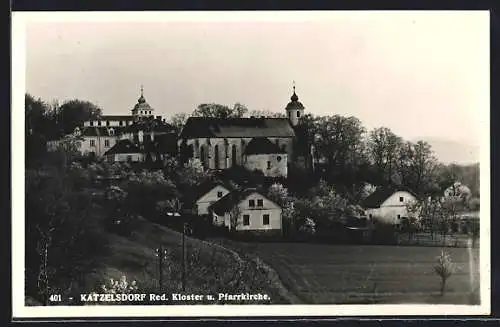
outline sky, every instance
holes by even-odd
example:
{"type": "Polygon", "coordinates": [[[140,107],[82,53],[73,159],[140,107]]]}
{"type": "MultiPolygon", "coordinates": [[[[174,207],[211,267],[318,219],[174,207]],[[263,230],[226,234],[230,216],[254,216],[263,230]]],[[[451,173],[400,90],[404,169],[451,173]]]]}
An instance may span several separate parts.
{"type": "Polygon", "coordinates": [[[294,80],[297,93],[307,112],[317,115],[337,114],[358,117],[367,129],[385,126],[406,139],[435,138],[465,142],[472,145],[480,145],[480,131],[488,124],[489,102],[489,17],[487,12],[372,12],[234,13],[128,13],[120,16],[116,13],[65,14],[56,16],[34,16],[26,22],[26,92],[47,101],[77,99],[92,101],[103,108],[104,114],[129,114],[140,95],[140,84],[144,85],[144,96],[157,114],[167,118],[178,112],[192,112],[200,103],[243,104],[252,109],[283,111],[290,98],[294,80]]]}

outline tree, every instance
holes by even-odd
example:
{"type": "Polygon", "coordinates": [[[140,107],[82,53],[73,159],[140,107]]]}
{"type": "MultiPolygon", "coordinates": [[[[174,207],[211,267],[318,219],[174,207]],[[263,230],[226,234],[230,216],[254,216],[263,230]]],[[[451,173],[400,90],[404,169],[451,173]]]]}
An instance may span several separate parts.
{"type": "Polygon", "coordinates": [[[287,190],[282,184],[278,183],[273,183],[269,188],[267,195],[268,198],[273,201],[277,204],[282,207],[286,205],[288,201],[288,192],[287,190]]]}
{"type": "Polygon", "coordinates": [[[241,214],[241,211],[238,205],[236,203],[231,209],[229,212],[229,221],[230,225],[229,226],[229,230],[232,232],[236,232],[237,227],[238,225],[238,221],[241,214]]]}
{"type": "Polygon", "coordinates": [[[402,138],[393,133],[389,128],[381,127],[370,131],[368,144],[369,152],[373,163],[381,177],[382,181],[387,184],[392,184],[393,175],[397,170],[397,155],[402,144],[402,138]]]}
{"type": "Polygon", "coordinates": [[[72,133],[76,127],[83,125],[84,121],[95,120],[102,115],[102,109],[96,105],[91,102],[75,99],[64,102],[57,110],[56,118],[58,123],[61,127],[62,131],[66,134],[72,133]]]}
{"type": "Polygon", "coordinates": [[[263,117],[278,118],[286,118],[286,115],[282,112],[277,112],[266,109],[262,109],[264,110],[254,110],[250,111],[247,115],[251,117],[260,117],[265,116],[263,117]]]}
{"type": "Polygon", "coordinates": [[[196,117],[200,117],[223,118],[241,118],[248,110],[245,106],[239,103],[234,104],[233,109],[225,105],[211,103],[209,104],[200,104],[193,112],[192,116],[196,117]]]}
{"type": "Polygon", "coordinates": [[[170,118],[169,122],[174,128],[178,135],[181,131],[186,122],[189,117],[190,116],[186,113],[176,113],[170,118]]]}
{"type": "Polygon", "coordinates": [[[423,141],[418,141],[417,143],[407,142],[400,146],[398,154],[397,169],[400,176],[402,184],[412,189],[418,196],[429,195],[432,193],[434,171],[437,163],[436,159],[429,144],[423,141]]]}

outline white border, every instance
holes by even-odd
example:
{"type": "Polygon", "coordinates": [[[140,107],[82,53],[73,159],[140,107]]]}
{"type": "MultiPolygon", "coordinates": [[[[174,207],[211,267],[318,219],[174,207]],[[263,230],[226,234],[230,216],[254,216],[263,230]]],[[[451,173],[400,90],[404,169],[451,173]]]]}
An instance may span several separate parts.
{"type": "MultiPolygon", "coordinates": [[[[457,305],[261,305],[206,305],[164,306],[74,306],[25,307],[24,302],[24,166],[24,104],[25,82],[25,31],[27,23],[68,21],[93,22],[196,21],[240,21],[244,20],[261,21],[305,21],[349,17],[362,18],[375,15],[371,11],[349,12],[303,12],[269,12],[262,12],[85,12],[12,12],[12,141],[12,185],[12,270],[13,318],[28,318],[119,317],[249,317],[265,316],[284,317],[328,316],[437,315],[490,315],[490,211],[490,170],[489,87],[485,87],[484,92],[489,92],[484,102],[477,105],[484,124],[481,137],[480,163],[481,211],[480,250],[481,294],[481,306],[457,305]]],[[[472,11],[470,15],[483,15],[488,22],[485,26],[489,29],[489,11],[472,11]]],[[[415,12],[381,12],[377,14],[419,15],[415,12]]],[[[489,60],[484,60],[486,75],[484,80],[489,82],[489,60]]],[[[444,12],[431,12],[437,15],[444,12]]]]}

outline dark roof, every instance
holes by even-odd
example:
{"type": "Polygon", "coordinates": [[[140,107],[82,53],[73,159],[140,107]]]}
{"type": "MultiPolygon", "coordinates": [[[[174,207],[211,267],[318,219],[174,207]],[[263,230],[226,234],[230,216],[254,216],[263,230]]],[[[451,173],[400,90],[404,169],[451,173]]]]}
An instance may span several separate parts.
{"type": "Polygon", "coordinates": [[[277,144],[273,143],[267,138],[263,137],[258,137],[260,138],[253,138],[248,144],[245,150],[245,154],[267,154],[284,153],[287,151],[282,150],[277,144]]]}
{"type": "Polygon", "coordinates": [[[379,187],[370,195],[362,202],[362,207],[367,208],[379,208],[381,204],[389,198],[393,194],[398,191],[404,191],[408,192],[414,196],[417,197],[415,193],[409,189],[405,187],[401,186],[392,186],[390,187],[379,187]]]}
{"type": "Polygon", "coordinates": [[[152,142],[149,138],[145,138],[143,143],[145,152],[156,152],[164,154],[176,155],[178,149],[177,138],[175,134],[161,134],[154,136],[154,140],[152,142]]]}
{"type": "Polygon", "coordinates": [[[122,153],[128,154],[126,153],[140,153],[141,151],[138,147],[129,140],[127,139],[123,139],[125,140],[121,140],[115,144],[112,148],[108,150],[105,154],[106,155],[122,153]]]}
{"type": "Polygon", "coordinates": [[[145,117],[137,121],[126,127],[124,131],[126,133],[136,133],[140,131],[146,132],[150,132],[152,131],[156,133],[175,133],[175,128],[171,125],[165,122],[160,119],[157,119],[153,117],[145,117]]]}
{"type": "Polygon", "coordinates": [[[228,212],[236,205],[241,201],[252,193],[256,192],[260,194],[265,197],[263,193],[258,190],[254,188],[250,188],[242,190],[234,190],[232,191],[210,206],[209,209],[219,215],[223,215],[224,213],[228,212]]]}
{"type": "Polygon", "coordinates": [[[98,127],[94,126],[92,127],[84,127],[80,129],[82,137],[83,136],[110,136],[112,137],[118,135],[123,131],[125,127],[98,127]],[[111,132],[112,129],[115,133],[111,134],[110,130],[111,132]]]}
{"type": "Polygon", "coordinates": [[[263,137],[294,137],[295,133],[288,119],[286,118],[271,118],[267,117],[253,118],[226,118],[189,117],[181,133],[181,137],[186,139],[202,137],[263,137]]]}
{"type": "Polygon", "coordinates": [[[118,121],[122,120],[129,121],[133,120],[133,116],[129,115],[102,115],[95,120],[109,120],[118,121]]]}

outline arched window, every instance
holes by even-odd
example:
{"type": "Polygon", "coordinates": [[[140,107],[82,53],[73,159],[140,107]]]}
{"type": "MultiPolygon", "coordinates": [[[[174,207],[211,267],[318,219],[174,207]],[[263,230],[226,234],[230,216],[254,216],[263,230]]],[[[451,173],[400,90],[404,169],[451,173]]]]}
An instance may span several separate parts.
{"type": "Polygon", "coordinates": [[[232,158],[232,166],[236,166],[237,164],[237,151],[236,146],[234,143],[232,146],[231,160],[232,158]]]}
{"type": "Polygon", "coordinates": [[[220,169],[220,163],[219,146],[216,144],[214,148],[214,163],[215,169],[220,169]]]}
{"type": "Polygon", "coordinates": [[[207,165],[208,161],[206,157],[206,153],[205,148],[203,145],[200,149],[200,159],[201,163],[204,168],[207,168],[207,165]]]}
{"type": "Polygon", "coordinates": [[[301,111],[297,110],[297,118],[300,118],[300,112],[301,111]]]}

